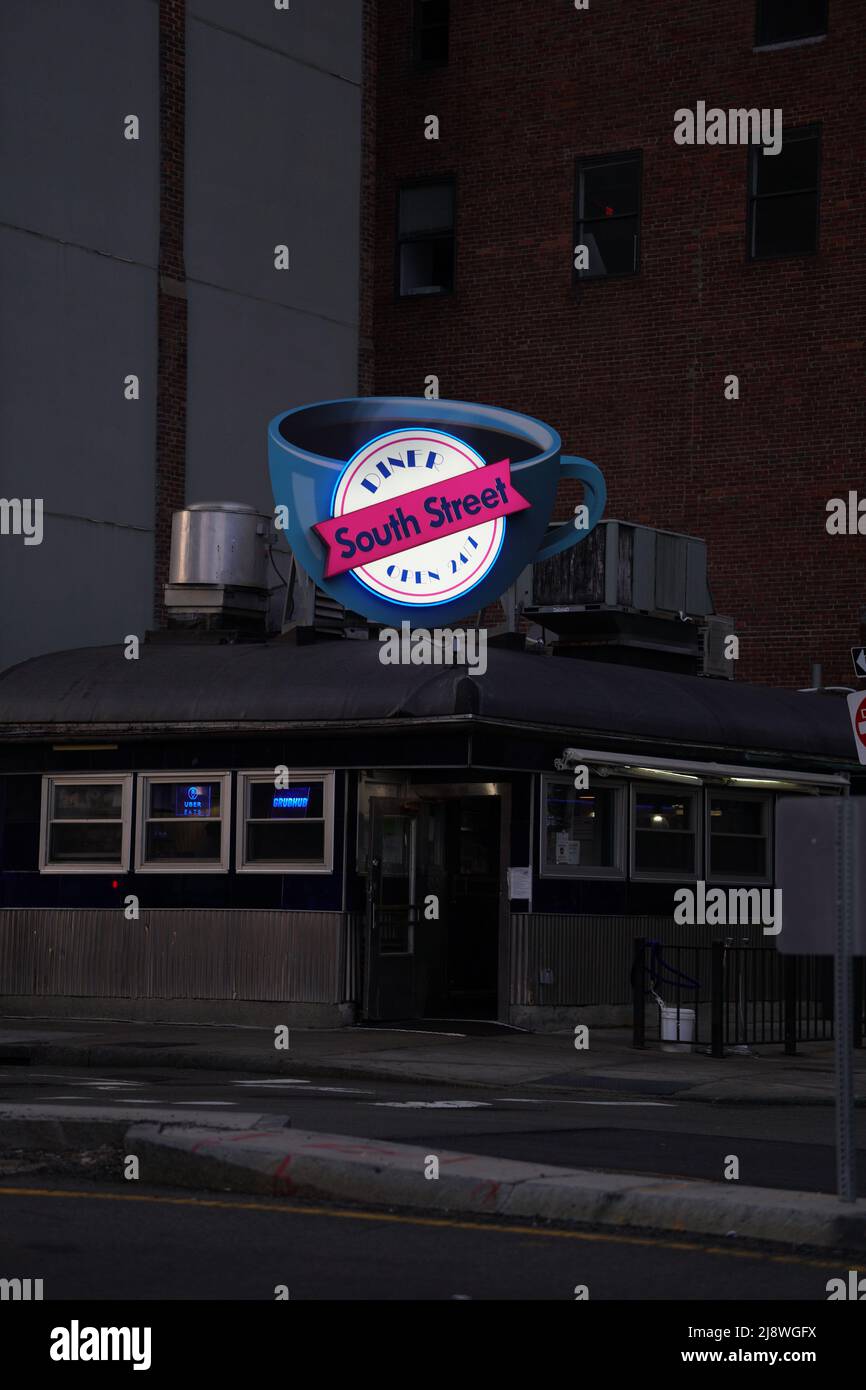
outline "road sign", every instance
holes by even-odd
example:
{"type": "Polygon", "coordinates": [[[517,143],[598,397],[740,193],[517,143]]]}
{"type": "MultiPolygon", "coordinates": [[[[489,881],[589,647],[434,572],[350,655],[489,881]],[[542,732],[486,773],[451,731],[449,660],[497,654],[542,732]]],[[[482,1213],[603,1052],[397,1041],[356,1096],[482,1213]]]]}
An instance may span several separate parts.
{"type": "Polygon", "coordinates": [[[866,677],[866,647],[859,647],[850,649],[855,671],[858,677],[866,677]]]}
{"type": "Polygon", "coordinates": [[[852,691],[847,697],[848,706],[855,738],[855,744],[861,764],[866,764],[866,694],[862,691],[852,691]]]}
{"type": "Polygon", "coordinates": [[[835,953],[839,887],[843,856],[842,825],[850,822],[855,850],[854,875],[854,937],[852,948],[856,954],[866,954],[866,797],[804,797],[781,797],[777,803],[776,834],[776,882],[782,893],[782,929],[774,939],[781,953],[831,955],[835,953]]]}

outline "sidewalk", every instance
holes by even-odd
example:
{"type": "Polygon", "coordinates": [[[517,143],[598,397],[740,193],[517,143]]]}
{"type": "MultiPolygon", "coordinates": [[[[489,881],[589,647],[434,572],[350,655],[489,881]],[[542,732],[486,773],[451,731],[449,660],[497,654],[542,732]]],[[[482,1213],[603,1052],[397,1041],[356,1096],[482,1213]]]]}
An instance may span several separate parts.
{"type": "MultiPolygon", "coordinates": [[[[798,1056],[786,1058],[780,1045],[755,1048],[756,1055],[731,1055],[717,1060],[700,1053],[679,1053],[632,1049],[630,1029],[590,1028],[588,1050],[575,1050],[572,1034],[534,1034],[506,1032],[491,1036],[465,1036],[374,1028],[291,1029],[289,1050],[275,1050],[273,1031],[264,1028],[188,1025],[115,1021],[17,1019],[0,1016],[0,1064],[112,1067],[175,1067],[260,1073],[419,1081],[498,1088],[519,1086],[547,1090],[584,1090],[670,1097],[688,1101],[748,1104],[832,1104],[834,1099],[833,1043],[804,1043],[798,1056]]],[[[854,1052],[855,1093],[858,1105],[866,1105],[866,1048],[854,1052]]],[[[453,1021],[454,1034],[460,1033],[460,1021],[453,1021]]]]}

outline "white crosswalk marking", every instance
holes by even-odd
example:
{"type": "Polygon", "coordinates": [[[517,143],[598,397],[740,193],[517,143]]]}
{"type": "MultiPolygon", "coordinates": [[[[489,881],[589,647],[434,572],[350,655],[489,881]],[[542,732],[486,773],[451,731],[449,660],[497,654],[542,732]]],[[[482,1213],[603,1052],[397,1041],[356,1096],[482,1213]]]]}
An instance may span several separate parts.
{"type": "Polygon", "coordinates": [[[379,1108],[410,1108],[443,1109],[489,1108],[490,1102],[462,1101],[404,1101],[402,1102],[373,1102],[369,1104],[379,1108]]]}
{"type": "Polygon", "coordinates": [[[309,1086],[310,1082],[305,1079],[263,1078],[259,1080],[235,1080],[230,1083],[234,1086],[241,1087],[278,1087],[301,1086],[309,1086]]]}
{"type": "Polygon", "coordinates": [[[675,1103],[671,1102],[637,1101],[627,1100],[604,1101],[600,1100],[572,1100],[558,1099],[552,1102],[543,1098],[502,1097],[497,1099],[502,1102],[529,1104],[551,1104],[636,1107],[652,1107],[675,1108],[675,1103]]]}

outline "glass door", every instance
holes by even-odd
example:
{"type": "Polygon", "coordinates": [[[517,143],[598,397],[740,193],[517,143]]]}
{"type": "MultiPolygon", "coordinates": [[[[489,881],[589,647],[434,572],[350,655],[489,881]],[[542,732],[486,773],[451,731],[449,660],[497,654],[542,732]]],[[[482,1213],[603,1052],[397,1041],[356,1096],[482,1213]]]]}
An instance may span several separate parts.
{"type": "Polygon", "coordinates": [[[390,1020],[415,1017],[417,1013],[415,982],[415,941],[418,919],[416,892],[418,808],[394,798],[373,797],[370,802],[367,890],[367,957],[365,1013],[368,1019],[390,1020]]]}

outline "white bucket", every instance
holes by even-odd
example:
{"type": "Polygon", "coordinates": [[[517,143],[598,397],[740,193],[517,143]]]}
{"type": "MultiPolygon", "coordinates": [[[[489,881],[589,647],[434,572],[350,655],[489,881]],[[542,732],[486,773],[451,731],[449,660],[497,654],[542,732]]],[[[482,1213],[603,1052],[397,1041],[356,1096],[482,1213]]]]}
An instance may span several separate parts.
{"type": "Polygon", "coordinates": [[[695,1010],[687,1008],[672,1008],[662,1007],[661,1012],[661,1040],[669,1042],[692,1043],[694,1039],[695,1019],[695,1010]]]}

